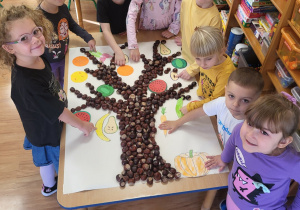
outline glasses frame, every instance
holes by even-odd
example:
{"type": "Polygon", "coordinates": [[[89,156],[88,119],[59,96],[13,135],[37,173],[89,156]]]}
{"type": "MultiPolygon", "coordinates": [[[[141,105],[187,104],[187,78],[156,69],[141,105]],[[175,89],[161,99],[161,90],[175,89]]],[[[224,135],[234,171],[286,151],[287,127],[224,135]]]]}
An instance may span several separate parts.
{"type": "Polygon", "coordinates": [[[28,34],[30,33],[26,33],[22,35],[21,36],[18,41],[8,42],[4,43],[8,45],[21,43],[21,44],[23,43],[24,44],[26,44],[22,42],[25,42],[21,40],[25,35],[27,35],[29,39],[28,43],[29,42],[31,42],[32,38],[33,37],[35,36],[37,38],[41,37],[43,34],[43,28],[38,26],[36,27],[32,30],[32,33],[28,34]],[[37,36],[33,34],[36,30],[37,29],[39,29],[41,33],[39,36],[37,36]]]}

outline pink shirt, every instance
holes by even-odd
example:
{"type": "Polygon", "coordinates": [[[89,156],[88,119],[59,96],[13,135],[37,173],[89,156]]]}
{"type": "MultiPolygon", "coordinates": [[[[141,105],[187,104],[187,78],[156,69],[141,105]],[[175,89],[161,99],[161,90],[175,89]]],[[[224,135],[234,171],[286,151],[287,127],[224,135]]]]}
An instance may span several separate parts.
{"type": "Polygon", "coordinates": [[[139,25],[139,29],[148,30],[154,30],[168,28],[168,30],[175,35],[179,34],[180,26],[180,12],[181,0],[132,0],[129,6],[126,23],[127,27],[128,49],[134,49],[138,48],[136,36],[136,31],[135,24],[139,11],[141,10],[140,20],[139,25]],[[143,4],[142,9],[141,4],[143,4]]]}

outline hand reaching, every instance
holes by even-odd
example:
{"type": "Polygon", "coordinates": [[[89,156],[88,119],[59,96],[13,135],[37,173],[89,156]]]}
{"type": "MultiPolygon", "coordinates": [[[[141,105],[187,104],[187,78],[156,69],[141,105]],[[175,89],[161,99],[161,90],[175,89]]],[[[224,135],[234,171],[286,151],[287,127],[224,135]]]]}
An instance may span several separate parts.
{"type": "Polygon", "coordinates": [[[168,134],[170,134],[174,132],[176,129],[177,131],[178,126],[179,127],[181,126],[176,122],[178,121],[167,121],[163,122],[163,123],[159,125],[159,129],[164,130],[169,130],[168,134]]]}
{"type": "Polygon", "coordinates": [[[136,62],[138,62],[140,59],[140,53],[138,48],[136,49],[134,49],[130,50],[130,59],[131,59],[136,62]]]}
{"type": "Polygon", "coordinates": [[[161,35],[163,35],[161,36],[168,39],[174,36],[174,34],[167,30],[163,31],[161,35]]]}
{"type": "Polygon", "coordinates": [[[115,63],[120,66],[126,65],[125,64],[125,56],[123,52],[121,51],[122,52],[117,52],[115,55],[115,63]]]}
{"type": "Polygon", "coordinates": [[[88,42],[88,46],[89,46],[91,51],[96,52],[96,41],[93,39],[88,42]]]}
{"type": "Polygon", "coordinates": [[[207,156],[207,157],[209,160],[205,163],[205,167],[208,169],[210,169],[220,167],[219,170],[220,173],[225,167],[226,165],[227,167],[227,163],[224,163],[221,159],[221,155],[216,155],[218,156],[207,156]]]}
{"type": "Polygon", "coordinates": [[[192,78],[191,77],[186,70],[181,71],[178,75],[178,77],[184,79],[184,80],[188,80],[192,78]]]}
{"type": "Polygon", "coordinates": [[[175,42],[177,46],[182,46],[182,38],[180,36],[176,36],[178,37],[175,37],[175,42]]]}
{"type": "Polygon", "coordinates": [[[93,123],[83,121],[82,123],[83,123],[82,127],[80,128],[79,128],[84,134],[84,136],[89,136],[89,134],[93,131],[97,129],[93,124],[93,123]]]}

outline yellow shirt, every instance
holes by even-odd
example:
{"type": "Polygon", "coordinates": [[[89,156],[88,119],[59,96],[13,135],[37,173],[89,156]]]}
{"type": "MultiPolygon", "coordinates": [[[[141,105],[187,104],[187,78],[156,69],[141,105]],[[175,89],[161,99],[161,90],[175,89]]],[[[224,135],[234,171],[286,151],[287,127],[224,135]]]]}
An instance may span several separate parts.
{"type": "MultiPolygon", "coordinates": [[[[183,57],[188,63],[190,66],[193,62],[194,64],[195,59],[190,52],[190,41],[195,28],[195,27],[200,26],[213,26],[217,28],[222,29],[222,24],[219,12],[215,4],[212,7],[205,9],[200,8],[196,3],[196,0],[182,0],[181,6],[180,17],[181,24],[182,46],[182,55],[183,57]]],[[[193,66],[187,68],[197,68],[198,66],[197,65],[192,67],[193,66]]]]}
{"type": "Polygon", "coordinates": [[[197,95],[204,98],[203,100],[188,103],[187,108],[188,111],[190,111],[200,107],[205,103],[206,103],[219,97],[224,95],[225,93],[225,87],[228,81],[228,79],[230,75],[235,69],[235,67],[232,62],[229,56],[225,55],[226,56],[227,56],[226,60],[222,63],[209,69],[202,69],[202,68],[198,66],[200,70],[200,78],[198,83],[199,85],[197,92],[197,95]]]}

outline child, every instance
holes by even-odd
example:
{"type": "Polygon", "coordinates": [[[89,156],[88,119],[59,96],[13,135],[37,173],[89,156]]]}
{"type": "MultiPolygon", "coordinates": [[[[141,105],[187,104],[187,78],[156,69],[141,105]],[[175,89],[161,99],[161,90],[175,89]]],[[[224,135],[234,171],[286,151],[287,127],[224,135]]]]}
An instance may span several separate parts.
{"type": "Polygon", "coordinates": [[[153,30],[169,28],[162,32],[162,36],[166,38],[170,38],[173,36],[178,34],[180,29],[180,12],[181,0],[131,0],[129,7],[127,18],[127,28],[128,48],[130,51],[130,58],[134,61],[139,61],[140,57],[140,53],[138,47],[136,36],[136,29],[135,24],[140,8],[143,3],[141,14],[140,16],[139,29],[148,30],[153,30]]]}
{"type": "Polygon", "coordinates": [[[222,28],[222,23],[219,12],[216,6],[213,2],[213,0],[182,0],[180,15],[181,31],[181,37],[175,37],[175,41],[178,45],[182,45],[182,54],[183,58],[187,61],[189,65],[191,65],[188,69],[195,69],[199,67],[196,64],[192,65],[194,62],[194,58],[190,51],[190,41],[195,28],[201,26],[212,26],[217,28],[221,30],[222,28]]]}
{"type": "Polygon", "coordinates": [[[103,32],[104,37],[108,44],[113,50],[115,54],[115,63],[118,65],[125,65],[125,56],[123,52],[119,46],[114,39],[113,34],[126,35],[126,19],[129,5],[131,0],[97,0],[97,21],[100,22],[101,28],[103,32]]]}
{"type": "Polygon", "coordinates": [[[47,43],[46,46],[45,55],[44,55],[49,62],[51,66],[53,72],[56,78],[60,83],[61,87],[63,87],[64,83],[65,56],[68,49],[69,39],[69,29],[74,33],[79,36],[87,42],[89,46],[91,51],[95,51],[95,47],[96,43],[91,34],[90,34],[85,30],[78,25],[73,19],[67,7],[64,3],[65,0],[55,0],[57,1],[49,0],[38,0],[39,4],[38,8],[42,10],[46,18],[47,18],[53,23],[55,33],[58,35],[58,40],[52,40],[52,42],[47,43]]]}
{"type": "MultiPolygon", "coordinates": [[[[226,202],[227,209],[272,209],[285,210],[288,193],[291,179],[293,179],[300,184],[300,154],[288,145],[293,141],[292,135],[296,130],[299,124],[299,118],[300,112],[299,108],[283,96],[278,94],[274,95],[270,94],[260,98],[249,107],[246,112],[246,120],[236,126],[225,147],[221,155],[208,157],[210,160],[205,163],[207,168],[220,167],[220,172],[229,162],[233,161],[233,165],[228,180],[228,192],[226,202]]],[[[300,189],[289,209],[300,209],[300,189]]]]}
{"type": "Polygon", "coordinates": [[[244,113],[248,106],[257,99],[260,95],[264,85],[264,81],[260,73],[251,68],[244,67],[246,68],[240,68],[232,72],[228,80],[228,82],[225,88],[225,97],[220,97],[205,104],[201,107],[189,112],[182,117],[175,121],[165,121],[158,127],[163,130],[169,130],[169,134],[173,132],[179,127],[183,124],[190,121],[198,118],[205,115],[210,116],[217,115],[217,121],[219,137],[224,146],[236,125],[244,120],[244,113]]]}
{"type": "Polygon", "coordinates": [[[32,152],[34,164],[40,168],[40,172],[43,182],[42,195],[48,196],[56,192],[57,184],[55,178],[55,170],[58,174],[60,140],[63,124],[62,122],[68,123],[73,126],[81,130],[86,136],[95,129],[92,123],[82,121],[74,115],[66,108],[67,102],[65,93],[61,88],[58,82],[51,71],[50,64],[42,56],[45,50],[45,42],[51,41],[53,28],[52,23],[45,18],[41,11],[30,9],[23,5],[21,6],[13,6],[8,9],[2,9],[0,12],[0,46],[1,59],[4,64],[12,66],[11,85],[11,97],[19,113],[26,135],[32,145],[32,152]]]}
{"type": "Polygon", "coordinates": [[[223,37],[222,32],[218,29],[214,27],[210,26],[202,26],[196,28],[191,39],[191,52],[195,58],[195,62],[198,66],[197,70],[188,68],[188,69],[181,72],[178,76],[184,79],[189,79],[193,76],[200,73],[199,86],[196,94],[204,100],[189,103],[186,107],[183,107],[181,111],[185,114],[187,112],[195,109],[201,107],[205,103],[224,95],[225,88],[228,78],[231,73],[235,68],[229,56],[224,53],[225,49],[223,37]]]}

